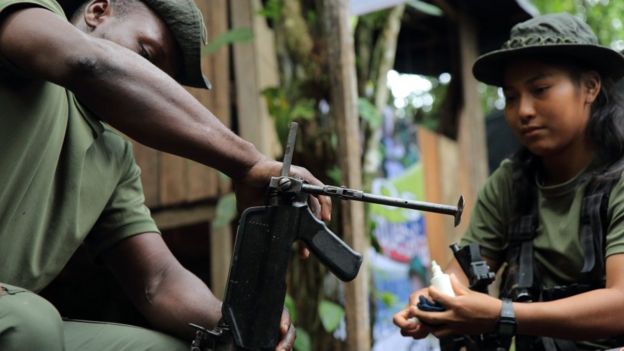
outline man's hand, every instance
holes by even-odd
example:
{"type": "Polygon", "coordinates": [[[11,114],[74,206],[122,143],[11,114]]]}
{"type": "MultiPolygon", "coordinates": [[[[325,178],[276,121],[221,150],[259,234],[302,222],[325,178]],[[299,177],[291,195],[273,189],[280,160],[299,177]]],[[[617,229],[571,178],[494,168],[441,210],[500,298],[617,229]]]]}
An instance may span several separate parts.
{"type": "Polygon", "coordinates": [[[280,334],[281,340],[276,347],[276,351],[288,351],[293,349],[294,344],[296,337],[296,330],[294,326],[291,322],[290,316],[287,309],[284,307],[283,311],[280,324],[280,334]]]}
{"type": "MultiPolygon", "coordinates": [[[[237,201],[237,205],[240,210],[256,205],[261,205],[265,194],[266,188],[271,178],[279,176],[282,168],[282,163],[275,161],[263,156],[263,157],[256,161],[240,179],[234,179],[234,184],[237,201]]],[[[309,206],[313,213],[320,219],[328,222],[331,218],[331,210],[332,206],[330,197],[325,196],[309,196],[309,206]]],[[[290,169],[290,176],[294,176],[302,179],[308,183],[315,185],[323,186],[323,183],[316,178],[305,168],[292,165],[290,169]]]]}
{"type": "MultiPolygon", "coordinates": [[[[234,180],[234,186],[238,208],[241,212],[246,208],[253,206],[262,205],[270,179],[281,174],[282,163],[275,161],[263,156],[240,178],[234,180]]],[[[329,221],[331,218],[332,203],[330,198],[326,196],[309,196],[309,206],[313,214],[318,218],[324,221],[329,221]]],[[[322,186],[324,185],[316,178],[306,169],[302,167],[291,165],[290,172],[290,176],[298,177],[311,184],[322,186]]],[[[299,253],[302,258],[307,258],[309,255],[309,250],[301,243],[299,253]]]]}

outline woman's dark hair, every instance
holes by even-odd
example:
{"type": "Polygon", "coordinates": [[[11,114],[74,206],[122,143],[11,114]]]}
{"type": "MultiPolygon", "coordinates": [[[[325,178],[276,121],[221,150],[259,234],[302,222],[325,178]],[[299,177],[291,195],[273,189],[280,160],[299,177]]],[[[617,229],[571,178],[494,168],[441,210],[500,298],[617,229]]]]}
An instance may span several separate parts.
{"type": "MultiPolygon", "coordinates": [[[[586,135],[590,141],[596,148],[596,155],[601,166],[590,176],[615,176],[619,177],[622,171],[622,163],[624,156],[624,96],[622,92],[624,85],[618,84],[607,75],[600,73],[601,79],[601,90],[591,107],[590,116],[586,131],[586,135]]],[[[541,171],[541,164],[538,157],[534,155],[524,146],[512,156],[512,177],[515,199],[515,216],[525,215],[535,203],[537,194],[535,184],[536,175],[541,171]]],[[[592,70],[600,71],[589,66],[576,62],[570,62],[560,57],[539,58],[544,63],[564,68],[569,72],[572,79],[575,83],[580,84],[582,73],[592,70]]]]}

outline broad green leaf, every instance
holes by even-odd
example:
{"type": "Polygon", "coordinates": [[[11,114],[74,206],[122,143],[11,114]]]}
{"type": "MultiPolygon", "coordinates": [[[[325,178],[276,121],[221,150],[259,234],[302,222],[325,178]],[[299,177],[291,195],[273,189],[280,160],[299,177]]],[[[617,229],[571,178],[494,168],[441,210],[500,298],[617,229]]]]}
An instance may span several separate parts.
{"type": "Polygon", "coordinates": [[[296,307],[294,301],[291,296],[288,293],[285,298],[285,300],[284,304],[290,315],[291,320],[293,324],[296,322],[297,318],[296,307]]]}
{"type": "Polygon", "coordinates": [[[296,328],[296,339],[294,345],[294,349],[297,351],[311,351],[311,342],[309,334],[304,330],[300,328],[296,328]]]}
{"type": "Polygon", "coordinates": [[[331,333],[338,327],[345,314],[343,307],[337,304],[327,300],[322,300],[318,307],[319,315],[323,326],[326,331],[331,333]]]}
{"type": "Polygon", "coordinates": [[[228,193],[220,198],[217,203],[215,217],[211,224],[213,229],[221,228],[229,224],[235,217],[237,213],[236,204],[236,198],[234,193],[228,193]]]}
{"type": "Polygon", "coordinates": [[[213,53],[223,46],[233,43],[246,42],[252,41],[254,37],[251,28],[235,28],[221,34],[215,39],[202,49],[202,54],[209,54],[213,53]]]}

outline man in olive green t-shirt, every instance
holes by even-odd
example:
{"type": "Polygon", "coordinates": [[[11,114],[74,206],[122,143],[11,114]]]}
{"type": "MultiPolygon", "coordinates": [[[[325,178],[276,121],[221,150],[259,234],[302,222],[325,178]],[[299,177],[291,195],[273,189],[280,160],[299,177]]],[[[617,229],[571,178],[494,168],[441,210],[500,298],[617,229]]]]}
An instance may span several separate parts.
{"type": "MultiPolygon", "coordinates": [[[[279,173],[280,164],[263,156],[249,143],[237,137],[177,83],[208,88],[200,68],[200,50],[206,36],[201,15],[191,0],[91,0],[78,8],[69,23],[61,6],[53,0],[0,0],[0,175],[0,350],[166,350],[187,349],[192,332],[189,322],[212,328],[220,318],[220,303],[203,283],[179,264],[164,243],[143,201],[139,172],[129,144],[107,126],[111,125],[144,144],[189,158],[221,170],[234,180],[238,195],[260,194],[269,177],[279,173]],[[166,334],[134,327],[62,320],[53,306],[36,294],[56,276],[83,241],[111,269],[135,304],[153,326],[166,334]]],[[[294,339],[294,330],[286,313],[281,324],[282,340],[278,348],[291,349],[294,339]]],[[[331,206],[328,199],[320,197],[321,219],[328,219],[331,206]]],[[[320,183],[305,169],[294,167],[294,173],[313,183],[320,183]]]]}

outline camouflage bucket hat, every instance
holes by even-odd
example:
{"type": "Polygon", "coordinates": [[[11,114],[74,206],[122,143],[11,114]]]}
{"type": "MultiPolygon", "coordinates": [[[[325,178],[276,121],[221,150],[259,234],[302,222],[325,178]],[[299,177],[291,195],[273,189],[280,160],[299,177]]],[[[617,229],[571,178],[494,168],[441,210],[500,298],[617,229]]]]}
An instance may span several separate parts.
{"type": "Polygon", "coordinates": [[[624,56],[612,49],[599,45],[597,38],[589,26],[578,18],[567,13],[558,13],[539,16],[516,25],[511,30],[510,39],[504,43],[501,49],[480,56],[473,65],[473,73],[476,79],[487,84],[501,86],[503,78],[505,66],[509,60],[521,57],[560,57],[565,60],[573,60],[597,70],[603,75],[608,76],[616,80],[624,76],[624,56]]]}
{"type": "MultiPolygon", "coordinates": [[[[178,76],[174,78],[181,84],[193,87],[211,89],[211,82],[202,74],[201,65],[201,55],[202,47],[207,44],[207,32],[202,15],[193,0],[136,0],[141,1],[151,9],[163,20],[170,31],[180,49],[182,58],[182,64],[178,76]]],[[[58,0],[68,17],[72,15],[77,8],[87,0],[58,0]]]]}

